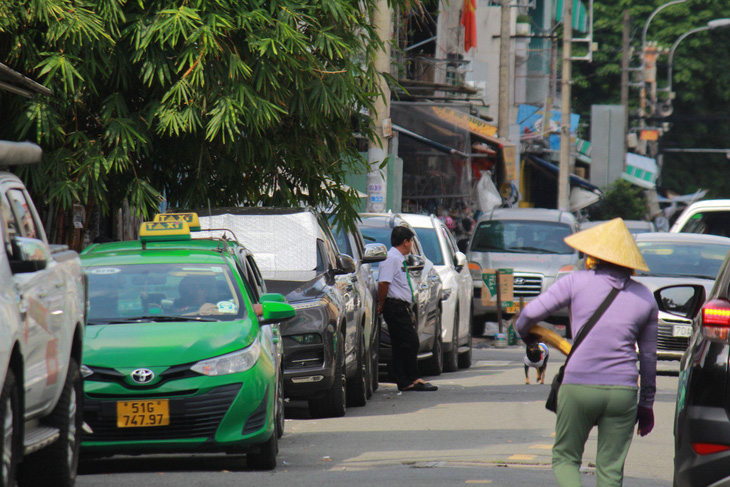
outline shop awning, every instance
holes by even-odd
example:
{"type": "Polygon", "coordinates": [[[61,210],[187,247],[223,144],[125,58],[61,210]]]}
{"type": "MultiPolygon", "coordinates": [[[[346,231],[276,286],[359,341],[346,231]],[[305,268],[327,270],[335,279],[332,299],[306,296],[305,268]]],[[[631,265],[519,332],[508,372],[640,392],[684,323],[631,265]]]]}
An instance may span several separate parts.
{"type": "Polygon", "coordinates": [[[456,149],[452,148],[428,138],[406,129],[397,125],[393,124],[392,129],[404,135],[414,139],[435,149],[446,154],[453,155],[465,158],[471,157],[470,155],[456,149]]]}
{"type": "MultiPolygon", "coordinates": [[[[532,155],[528,155],[525,159],[535,165],[551,172],[557,176],[559,173],[559,167],[552,163],[539,157],[532,155]]],[[[570,183],[592,191],[596,191],[601,193],[600,189],[586,180],[573,174],[570,174],[570,183]]]]}

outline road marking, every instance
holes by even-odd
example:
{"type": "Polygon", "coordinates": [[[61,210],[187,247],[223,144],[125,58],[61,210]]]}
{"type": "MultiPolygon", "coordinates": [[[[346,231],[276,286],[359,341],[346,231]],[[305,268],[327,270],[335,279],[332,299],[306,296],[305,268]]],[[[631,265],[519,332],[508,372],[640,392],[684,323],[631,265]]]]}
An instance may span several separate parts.
{"type": "Polygon", "coordinates": [[[508,458],[508,460],[513,460],[528,461],[532,460],[536,458],[536,455],[529,455],[515,454],[508,458]]]}
{"type": "Polygon", "coordinates": [[[529,449],[533,449],[550,450],[553,448],[553,445],[541,444],[530,445],[529,449]]]}

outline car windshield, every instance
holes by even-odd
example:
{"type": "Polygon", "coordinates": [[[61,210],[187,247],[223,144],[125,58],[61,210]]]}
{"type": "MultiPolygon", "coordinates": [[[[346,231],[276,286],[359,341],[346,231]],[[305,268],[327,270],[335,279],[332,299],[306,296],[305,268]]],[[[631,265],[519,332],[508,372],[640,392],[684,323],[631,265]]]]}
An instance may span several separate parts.
{"type": "Polygon", "coordinates": [[[89,281],[88,324],[93,325],[114,323],[179,321],[230,321],[245,317],[245,308],[240,289],[228,267],[221,265],[176,264],[119,265],[93,266],[85,268],[89,281]]]}
{"type": "Polygon", "coordinates": [[[491,220],[481,222],[477,228],[472,243],[471,250],[481,252],[541,253],[550,254],[571,254],[576,251],[564,243],[563,239],[571,234],[569,225],[553,222],[514,220],[491,220]]]}
{"type": "Polygon", "coordinates": [[[695,277],[711,279],[715,279],[726,255],[730,249],[730,245],[710,243],[662,242],[641,241],[636,243],[650,270],[649,272],[637,272],[637,275],[673,277],[695,277]]]}
{"type": "Polygon", "coordinates": [[[444,260],[437,234],[435,228],[414,228],[415,231],[421,244],[424,253],[429,260],[431,260],[434,265],[444,265],[444,260]]]}

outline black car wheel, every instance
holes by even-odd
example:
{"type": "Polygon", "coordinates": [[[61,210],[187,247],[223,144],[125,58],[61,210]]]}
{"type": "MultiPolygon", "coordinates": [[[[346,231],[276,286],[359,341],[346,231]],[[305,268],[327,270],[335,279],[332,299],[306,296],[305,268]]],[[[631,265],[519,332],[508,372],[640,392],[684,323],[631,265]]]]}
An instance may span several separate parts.
{"type": "MultiPolygon", "coordinates": [[[[272,470],[277,466],[278,444],[278,431],[274,431],[269,440],[259,446],[258,452],[252,453],[247,453],[246,460],[248,468],[255,470],[272,470]]],[[[278,429],[276,425],[274,429],[278,429]]]]}
{"type": "Polygon", "coordinates": [[[451,348],[448,352],[444,352],[443,365],[443,370],[446,372],[453,372],[458,370],[458,346],[459,324],[459,313],[458,308],[459,304],[456,303],[455,317],[452,330],[451,348]]]}
{"type": "Polygon", "coordinates": [[[367,384],[368,380],[367,373],[367,357],[364,339],[364,332],[361,328],[357,355],[356,367],[357,369],[355,376],[347,382],[347,407],[361,407],[366,405],[367,401],[367,384]]]}
{"type": "Polygon", "coordinates": [[[60,399],[48,420],[48,424],[59,429],[60,433],[59,439],[47,447],[28,456],[23,462],[20,474],[22,484],[43,486],[50,485],[61,487],[72,487],[75,482],[79,460],[80,434],[82,423],[82,381],[78,365],[75,360],[71,358],[65,383],[60,399]]]}
{"type": "Polygon", "coordinates": [[[443,368],[443,363],[441,329],[441,310],[437,310],[437,314],[435,330],[435,339],[432,348],[432,356],[424,361],[421,367],[421,372],[427,376],[436,376],[441,375],[443,368]]]}
{"type": "Polygon", "coordinates": [[[0,396],[0,419],[2,427],[2,469],[0,477],[0,487],[14,487],[16,480],[18,462],[22,446],[21,432],[22,410],[21,412],[17,385],[14,374],[12,370],[8,370],[4,384],[0,396]]]}
{"type": "Polygon", "coordinates": [[[309,400],[309,411],[312,418],[340,417],[344,416],[346,412],[346,380],[344,364],[344,336],[340,333],[338,337],[335,353],[335,365],[333,375],[333,385],[331,389],[322,395],[309,400]]]}
{"type": "Polygon", "coordinates": [[[467,342],[468,350],[465,352],[459,354],[458,359],[458,367],[461,369],[467,369],[471,367],[472,363],[472,349],[473,341],[471,333],[469,333],[467,342]]]}

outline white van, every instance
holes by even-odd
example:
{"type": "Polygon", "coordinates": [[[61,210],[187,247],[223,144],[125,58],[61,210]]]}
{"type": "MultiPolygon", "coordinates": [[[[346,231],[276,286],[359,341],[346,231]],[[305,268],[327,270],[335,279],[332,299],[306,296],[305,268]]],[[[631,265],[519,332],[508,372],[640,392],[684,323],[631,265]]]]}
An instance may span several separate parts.
{"type": "Polygon", "coordinates": [[[716,235],[730,237],[730,199],[719,199],[717,200],[705,200],[693,203],[687,207],[675,222],[669,231],[672,233],[692,233],[716,235]]]}

